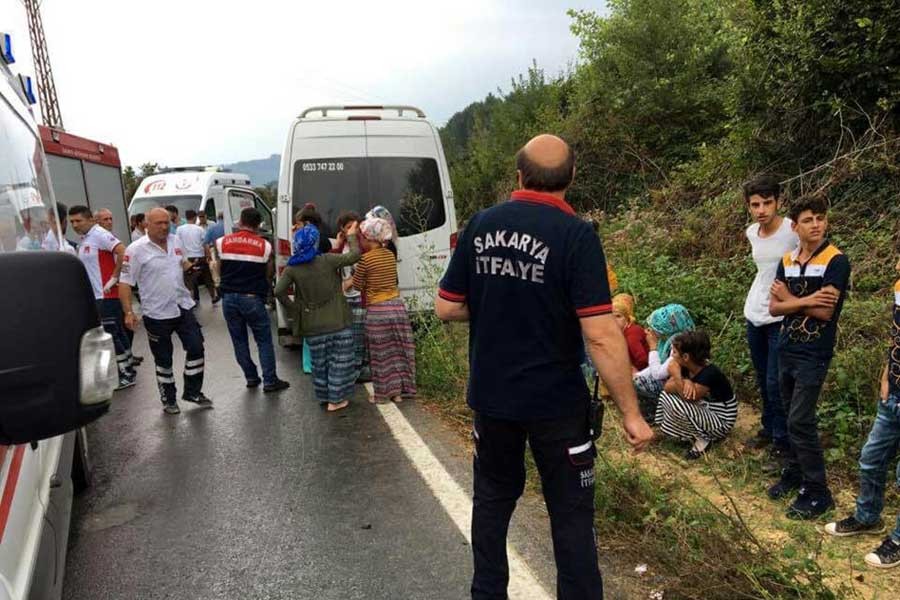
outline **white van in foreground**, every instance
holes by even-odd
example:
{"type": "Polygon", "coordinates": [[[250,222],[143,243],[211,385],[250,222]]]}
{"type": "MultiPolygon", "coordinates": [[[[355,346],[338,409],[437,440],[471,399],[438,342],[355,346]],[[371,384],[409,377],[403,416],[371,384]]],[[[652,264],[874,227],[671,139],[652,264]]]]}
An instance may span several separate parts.
{"type": "Polygon", "coordinates": [[[0,33],[0,281],[4,285],[0,300],[0,312],[4,317],[0,330],[0,600],[59,600],[62,591],[74,490],[89,484],[88,444],[83,426],[106,413],[118,378],[112,337],[101,328],[92,291],[83,263],[65,249],[48,163],[30,106],[36,102],[31,79],[14,74],[7,65],[13,61],[8,35],[0,33]]]}
{"type": "Polygon", "coordinates": [[[142,180],[131,200],[128,210],[129,216],[141,213],[146,213],[153,208],[173,205],[177,207],[182,218],[186,210],[191,209],[199,212],[205,212],[210,221],[216,220],[217,214],[223,211],[225,186],[251,186],[250,177],[244,174],[229,172],[217,167],[179,167],[165,170],[163,172],[149,176],[142,180]]]}
{"type": "MultiPolygon", "coordinates": [[[[436,281],[444,271],[456,241],[457,226],[449,173],[437,128],[426,119],[423,111],[414,106],[324,106],[308,108],[291,124],[281,162],[278,190],[277,230],[277,267],[280,274],[291,253],[291,231],[293,215],[309,202],[316,205],[329,230],[333,235],[337,217],[343,210],[354,210],[362,216],[377,204],[386,207],[394,217],[399,231],[398,270],[400,292],[411,308],[420,310],[431,307],[436,281]]],[[[278,306],[279,337],[283,345],[292,342],[287,314],[278,306]]]]}

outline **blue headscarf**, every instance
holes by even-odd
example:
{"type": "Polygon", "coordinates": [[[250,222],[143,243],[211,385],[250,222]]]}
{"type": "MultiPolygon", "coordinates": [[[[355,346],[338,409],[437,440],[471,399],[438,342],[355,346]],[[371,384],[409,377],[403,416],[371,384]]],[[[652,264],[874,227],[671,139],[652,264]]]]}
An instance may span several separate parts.
{"type": "Polygon", "coordinates": [[[319,233],[318,228],[311,224],[308,224],[296,231],[293,241],[293,254],[288,260],[288,265],[293,266],[310,262],[319,254],[318,249],[319,233]]]}
{"type": "Polygon", "coordinates": [[[664,361],[671,355],[672,338],[682,332],[694,330],[695,325],[687,309],[679,304],[670,304],[653,311],[648,319],[648,324],[660,337],[658,352],[660,360],[664,361]]]}

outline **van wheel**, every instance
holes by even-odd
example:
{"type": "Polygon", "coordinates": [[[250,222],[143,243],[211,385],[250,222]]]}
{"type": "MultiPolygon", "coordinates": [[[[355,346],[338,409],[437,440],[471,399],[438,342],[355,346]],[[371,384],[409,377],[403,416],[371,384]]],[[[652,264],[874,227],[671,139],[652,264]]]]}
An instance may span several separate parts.
{"type": "Polygon", "coordinates": [[[75,445],[73,453],[73,463],[71,473],[74,491],[77,494],[82,492],[91,486],[92,479],[91,475],[92,471],[88,449],[87,435],[84,428],[79,428],[75,433],[75,445]]]}

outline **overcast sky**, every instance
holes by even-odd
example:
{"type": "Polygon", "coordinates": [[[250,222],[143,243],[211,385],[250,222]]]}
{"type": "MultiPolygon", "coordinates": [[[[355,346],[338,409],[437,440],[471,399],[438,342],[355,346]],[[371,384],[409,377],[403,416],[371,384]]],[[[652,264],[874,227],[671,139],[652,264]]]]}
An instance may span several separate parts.
{"type": "MultiPolygon", "coordinates": [[[[565,68],[577,58],[578,40],[570,33],[567,7],[604,11],[603,0],[452,0],[286,2],[282,0],[44,0],[42,14],[62,114],[67,131],[117,145],[125,165],[154,161],[169,165],[229,163],[281,153],[290,120],[308,105],[370,102],[414,104],[422,108],[435,123],[443,124],[452,114],[500,87],[508,91],[510,78],[526,71],[533,59],[551,75],[565,68]]],[[[0,0],[0,30],[13,34],[18,71],[34,72],[22,0],[0,0]]]]}

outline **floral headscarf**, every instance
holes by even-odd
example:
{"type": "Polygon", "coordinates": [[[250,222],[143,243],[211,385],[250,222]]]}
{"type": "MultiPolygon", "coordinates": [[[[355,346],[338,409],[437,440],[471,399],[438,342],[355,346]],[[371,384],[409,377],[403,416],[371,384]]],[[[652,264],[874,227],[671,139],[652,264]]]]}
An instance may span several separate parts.
{"type": "Polygon", "coordinates": [[[397,244],[399,237],[395,221],[391,213],[383,205],[377,205],[370,210],[365,216],[366,219],[373,218],[384,219],[389,225],[391,233],[390,237],[386,241],[390,240],[397,244]]]}
{"type": "Polygon", "coordinates": [[[612,302],[613,310],[621,314],[630,325],[636,321],[634,311],[635,303],[634,299],[631,295],[622,293],[613,297],[612,302]]]}
{"type": "Polygon", "coordinates": [[[658,352],[660,360],[664,361],[670,356],[672,338],[682,332],[694,330],[695,325],[687,309],[679,304],[670,304],[652,311],[647,323],[660,337],[658,352]]]}
{"type": "Polygon", "coordinates": [[[360,225],[360,230],[362,234],[366,239],[376,241],[381,243],[385,243],[393,238],[393,230],[390,223],[385,219],[374,217],[367,217],[360,225]]]}
{"type": "Polygon", "coordinates": [[[308,224],[296,231],[293,241],[293,254],[288,260],[288,265],[293,266],[310,262],[318,255],[319,230],[313,224],[308,224]]]}

